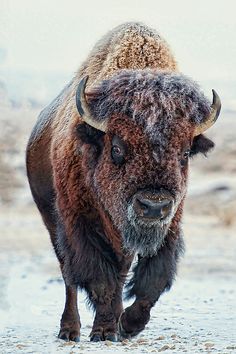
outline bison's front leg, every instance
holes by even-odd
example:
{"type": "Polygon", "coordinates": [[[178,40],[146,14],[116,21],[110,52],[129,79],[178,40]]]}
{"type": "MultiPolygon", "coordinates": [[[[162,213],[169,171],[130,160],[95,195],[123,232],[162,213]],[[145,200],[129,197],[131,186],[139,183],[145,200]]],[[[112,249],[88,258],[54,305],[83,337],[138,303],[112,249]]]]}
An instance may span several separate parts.
{"type": "Polygon", "coordinates": [[[80,320],[77,304],[77,286],[67,286],[66,284],[66,297],[65,308],[63,314],[62,314],[60,330],[58,337],[61,339],[66,340],[70,340],[78,342],[80,339],[80,329],[81,325],[80,320]]]}
{"type": "Polygon", "coordinates": [[[105,262],[100,264],[101,270],[97,275],[94,282],[91,282],[88,290],[90,299],[94,306],[96,311],[95,317],[92,330],[90,334],[90,341],[99,341],[104,340],[117,341],[118,337],[117,333],[118,329],[118,320],[123,310],[122,299],[122,292],[125,279],[133,258],[131,256],[123,260],[118,267],[114,267],[105,262]]]}
{"type": "Polygon", "coordinates": [[[174,240],[170,237],[167,236],[166,242],[154,257],[139,257],[139,261],[134,270],[134,275],[129,284],[130,289],[128,295],[129,297],[136,296],[136,299],[130,307],[126,308],[120,318],[119,325],[119,333],[121,338],[129,338],[134,336],[141,332],[144,329],[150,318],[150,311],[163,292],[164,291],[170,289],[174,277],[176,272],[176,265],[179,255],[183,248],[183,243],[181,239],[174,240]]]}
{"type": "Polygon", "coordinates": [[[113,283],[108,284],[100,283],[98,278],[97,285],[90,284],[91,291],[90,292],[90,298],[95,308],[96,314],[95,312],[95,317],[92,330],[90,334],[90,340],[94,342],[104,340],[117,341],[117,323],[116,318],[114,312],[112,308],[112,300],[115,295],[115,284],[113,283]]]}

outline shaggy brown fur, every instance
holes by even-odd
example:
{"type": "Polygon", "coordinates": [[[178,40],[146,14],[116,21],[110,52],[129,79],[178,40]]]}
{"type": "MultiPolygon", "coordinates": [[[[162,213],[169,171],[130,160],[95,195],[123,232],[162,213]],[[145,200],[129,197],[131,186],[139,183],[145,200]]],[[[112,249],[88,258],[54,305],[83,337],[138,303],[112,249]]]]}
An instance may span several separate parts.
{"type": "Polygon", "coordinates": [[[188,174],[188,154],[192,148],[192,155],[199,152],[206,153],[214,144],[201,135],[194,138],[194,127],[207,118],[211,106],[195,83],[177,72],[177,64],[167,44],[155,31],[137,23],[127,23],[111,31],[97,44],[72,81],[52,103],[40,115],[29,141],[27,149],[27,171],[33,196],[47,227],[60,264],[66,287],[66,302],[61,321],[60,339],[80,340],[80,321],[77,305],[77,286],[85,289],[96,312],[90,340],[116,340],[119,333],[120,338],[133,336],[143,330],[150,317],[150,310],[163,291],[170,288],[176,271],[176,265],[183,248],[182,234],[180,224],[188,174]],[[137,193],[141,193],[151,201],[168,196],[174,203],[169,215],[165,220],[144,222],[135,212],[134,203],[137,193]],[[95,120],[109,119],[107,134],[85,124],[76,109],[75,95],[79,82],[84,75],[89,75],[87,98],[95,120]],[[135,296],[135,302],[122,313],[122,289],[135,253],[139,253],[139,260],[134,270],[134,275],[128,285],[128,296],[135,296]],[[122,156],[114,157],[114,148],[122,152],[122,156]]]}

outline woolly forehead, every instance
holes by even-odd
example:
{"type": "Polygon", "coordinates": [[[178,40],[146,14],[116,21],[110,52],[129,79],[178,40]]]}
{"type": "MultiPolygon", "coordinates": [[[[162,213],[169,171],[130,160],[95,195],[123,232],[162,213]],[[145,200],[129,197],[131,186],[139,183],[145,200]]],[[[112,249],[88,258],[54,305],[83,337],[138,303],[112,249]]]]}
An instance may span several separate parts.
{"type": "Polygon", "coordinates": [[[157,136],[158,130],[168,129],[173,130],[174,126],[194,125],[204,122],[210,112],[210,103],[200,90],[197,84],[185,76],[180,74],[165,72],[159,72],[151,70],[125,70],[108,80],[104,80],[100,85],[87,94],[87,97],[94,119],[101,121],[117,114],[124,115],[128,117],[137,124],[142,126],[149,136],[157,136]]]}

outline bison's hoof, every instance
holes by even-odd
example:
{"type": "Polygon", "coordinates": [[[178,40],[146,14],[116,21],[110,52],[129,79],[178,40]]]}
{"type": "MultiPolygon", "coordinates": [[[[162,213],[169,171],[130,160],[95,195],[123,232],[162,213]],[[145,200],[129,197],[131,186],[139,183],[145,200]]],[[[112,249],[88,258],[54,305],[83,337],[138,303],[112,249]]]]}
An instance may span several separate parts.
{"type": "Polygon", "coordinates": [[[131,338],[131,334],[126,331],[123,327],[121,320],[121,316],[118,323],[118,333],[119,341],[121,341],[125,339],[129,339],[131,338]]]}
{"type": "Polygon", "coordinates": [[[91,334],[90,339],[90,341],[94,342],[98,342],[107,340],[112,342],[116,342],[118,341],[118,337],[117,334],[111,334],[113,333],[107,334],[101,333],[103,334],[93,333],[95,334],[91,334]]]}
{"type": "Polygon", "coordinates": [[[93,334],[95,335],[91,335],[90,340],[92,342],[99,342],[103,340],[102,336],[98,334],[93,334]]]}
{"type": "Polygon", "coordinates": [[[139,334],[144,328],[145,326],[140,327],[138,328],[133,326],[133,328],[126,329],[125,323],[127,325],[128,325],[126,316],[126,312],[123,312],[119,319],[118,326],[118,332],[119,340],[121,341],[125,339],[130,339],[135,336],[139,334]]]}
{"type": "Polygon", "coordinates": [[[118,336],[115,334],[110,334],[105,336],[105,340],[107,340],[113,342],[117,342],[118,340],[118,336]]]}
{"type": "Polygon", "coordinates": [[[71,341],[78,342],[80,341],[80,337],[78,331],[76,330],[64,329],[62,328],[59,333],[58,336],[58,338],[66,341],[71,341]]]}

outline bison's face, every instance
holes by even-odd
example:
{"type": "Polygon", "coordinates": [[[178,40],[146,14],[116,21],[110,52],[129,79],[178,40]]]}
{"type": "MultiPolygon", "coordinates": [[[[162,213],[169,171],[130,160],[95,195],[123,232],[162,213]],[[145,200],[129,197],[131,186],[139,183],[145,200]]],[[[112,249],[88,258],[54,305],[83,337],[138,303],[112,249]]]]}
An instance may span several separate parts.
{"type": "MultiPolygon", "coordinates": [[[[132,252],[137,251],[142,255],[154,255],[162,244],[168,231],[174,233],[178,232],[177,227],[181,215],[182,205],[186,192],[189,158],[198,152],[206,153],[209,149],[213,147],[213,143],[202,135],[195,135],[196,124],[190,119],[189,115],[178,102],[179,97],[176,97],[176,105],[166,99],[164,104],[158,100],[150,105],[150,97],[146,99],[139,97],[142,102],[132,101],[127,114],[119,110],[110,114],[105,134],[85,123],[79,125],[77,130],[81,139],[85,143],[83,156],[86,174],[86,183],[93,193],[99,206],[104,209],[113,223],[123,236],[124,247],[132,252]],[[136,105],[137,113],[132,108],[132,103],[136,105]]],[[[205,99],[204,104],[200,101],[198,108],[202,115],[202,120],[209,112],[209,103],[205,99]]],[[[95,105],[97,98],[97,92],[94,101],[90,101],[91,106],[95,105]]]]}
{"type": "Polygon", "coordinates": [[[141,254],[154,254],[161,245],[168,230],[177,231],[174,226],[171,230],[171,224],[185,196],[189,162],[189,158],[198,151],[205,152],[214,145],[201,135],[196,138],[192,139],[193,126],[185,121],[180,121],[176,125],[163,130],[161,123],[156,134],[156,139],[150,138],[151,135],[128,118],[124,117],[113,117],[109,126],[108,132],[98,138],[96,130],[87,126],[79,126],[79,132],[88,130],[91,139],[94,132],[94,142],[86,146],[83,157],[87,173],[87,182],[96,197],[101,208],[105,209],[112,221],[122,234],[126,248],[137,251],[141,254]]]}

